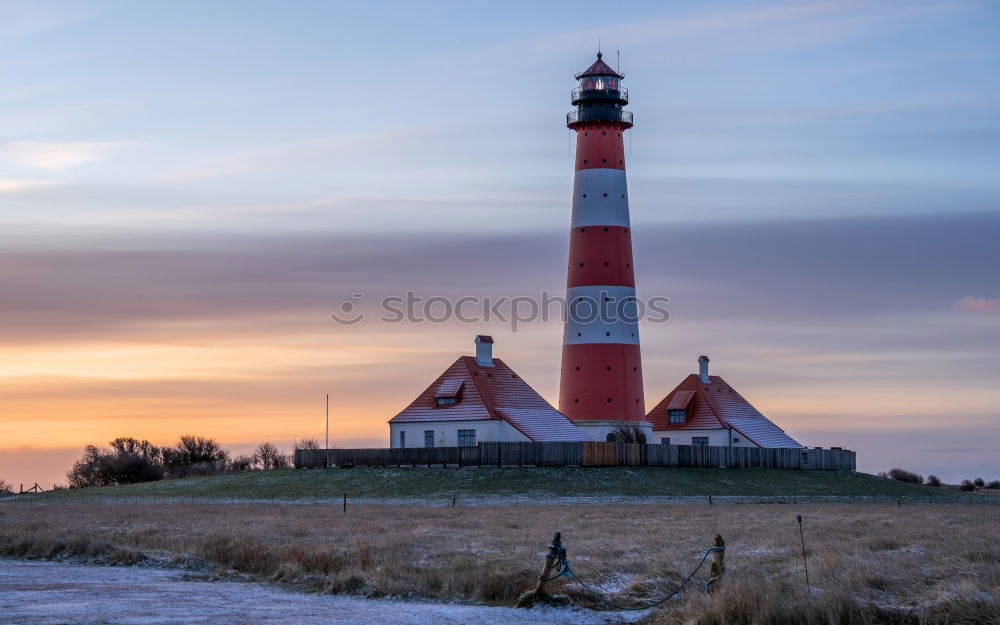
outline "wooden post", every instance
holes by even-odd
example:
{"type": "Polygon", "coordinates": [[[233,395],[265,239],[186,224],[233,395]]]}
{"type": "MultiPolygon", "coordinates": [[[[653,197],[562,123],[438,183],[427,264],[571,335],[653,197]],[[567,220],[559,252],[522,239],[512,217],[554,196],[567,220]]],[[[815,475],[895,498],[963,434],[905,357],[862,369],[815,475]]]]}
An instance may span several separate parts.
{"type": "Polygon", "coordinates": [[[347,514],[346,513],[347,505],[347,495],[345,492],[343,495],[343,513],[347,514]]]}
{"type": "Polygon", "coordinates": [[[804,543],[804,536],[802,526],[802,519],[801,515],[797,515],[797,521],[799,526],[800,534],[800,538],[802,549],[802,554],[804,565],[805,575],[807,587],[810,585],[808,573],[808,568],[806,554],[806,549],[804,543]]]}
{"type": "MultiPolygon", "coordinates": [[[[539,601],[552,602],[556,600],[545,592],[545,583],[550,580],[556,565],[559,560],[559,554],[562,549],[561,544],[561,532],[556,532],[551,543],[548,547],[548,551],[536,585],[533,591],[525,592],[518,600],[517,607],[529,607],[539,601]]],[[[561,603],[559,600],[555,603],[561,603]]]]}
{"type": "Polygon", "coordinates": [[[549,547],[538,582],[534,591],[536,596],[542,596],[546,594],[544,590],[544,585],[546,581],[551,575],[553,569],[557,561],[557,557],[558,549],[561,544],[561,532],[556,532],[549,547]]]}
{"type": "Polygon", "coordinates": [[[715,587],[715,583],[721,578],[725,570],[724,563],[724,552],[725,542],[721,535],[716,535],[714,542],[714,546],[721,549],[712,553],[712,561],[710,569],[710,581],[708,587],[709,592],[713,591],[715,587]]]}

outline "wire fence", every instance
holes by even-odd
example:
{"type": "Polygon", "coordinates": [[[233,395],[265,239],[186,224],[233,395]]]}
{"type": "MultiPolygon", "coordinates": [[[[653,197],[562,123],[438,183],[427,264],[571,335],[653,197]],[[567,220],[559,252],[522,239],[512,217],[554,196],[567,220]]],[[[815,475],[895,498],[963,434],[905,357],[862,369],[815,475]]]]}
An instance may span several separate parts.
{"type": "Polygon", "coordinates": [[[241,505],[252,504],[340,506],[344,508],[357,505],[447,507],[534,506],[573,506],[701,504],[706,505],[772,504],[779,505],[838,503],[894,505],[898,506],[938,504],[963,505],[1000,505],[1000,496],[976,494],[939,494],[901,497],[887,494],[855,495],[613,495],[557,496],[547,494],[517,494],[402,496],[379,496],[323,493],[310,496],[279,494],[270,496],[212,495],[177,495],[81,494],[71,489],[16,495],[0,498],[0,505],[35,504],[92,504],[105,505],[128,504],[216,504],[241,505]]]}

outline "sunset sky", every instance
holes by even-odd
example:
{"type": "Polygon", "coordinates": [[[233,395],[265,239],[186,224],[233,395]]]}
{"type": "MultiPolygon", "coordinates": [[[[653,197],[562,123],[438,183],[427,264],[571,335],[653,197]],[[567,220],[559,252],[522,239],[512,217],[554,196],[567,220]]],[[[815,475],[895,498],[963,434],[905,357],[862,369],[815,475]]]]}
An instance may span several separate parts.
{"type": "Polygon", "coordinates": [[[280,443],[322,434],[324,393],[331,396],[331,436],[341,446],[387,446],[388,421],[484,332],[496,337],[495,352],[553,404],[557,398],[562,325],[556,320],[512,329],[501,323],[387,324],[370,317],[353,327],[336,326],[328,317],[356,292],[368,314],[382,295],[530,296],[564,291],[573,164],[565,121],[574,74],[591,64],[599,40],[613,65],[617,42],[637,124],[625,144],[639,295],[670,297],[670,323],[641,325],[647,407],[653,406],[708,354],[714,370],[790,434],[807,445],[844,445],[859,451],[859,469],[874,472],[897,466],[950,479],[1000,477],[1000,5],[994,2],[687,2],[455,3],[361,2],[0,2],[0,477],[14,483],[59,483],[83,446],[128,434],[166,445],[185,432],[213,436],[237,452],[265,439],[280,443]]]}

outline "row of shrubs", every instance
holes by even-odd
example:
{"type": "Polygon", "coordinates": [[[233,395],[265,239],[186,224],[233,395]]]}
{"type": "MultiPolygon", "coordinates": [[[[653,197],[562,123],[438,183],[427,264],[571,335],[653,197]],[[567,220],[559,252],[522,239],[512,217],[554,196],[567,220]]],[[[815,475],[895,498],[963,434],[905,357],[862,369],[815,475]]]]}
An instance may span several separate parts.
{"type": "MultiPolygon", "coordinates": [[[[291,466],[293,456],[282,453],[274,444],[267,442],[260,443],[252,454],[233,456],[216,441],[210,438],[184,434],[174,446],[155,446],[148,441],[127,437],[118,438],[110,442],[108,447],[87,446],[81,458],[76,461],[67,475],[70,488],[138,483],[165,479],[216,474],[230,472],[279,469],[291,466]]],[[[303,439],[294,445],[295,449],[319,449],[317,440],[303,439]]]]}
{"type": "MultiPolygon", "coordinates": [[[[886,472],[880,473],[879,476],[886,478],[908,483],[925,484],[934,487],[942,487],[942,482],[937,476],[932,474],[928,476],[926,480],[919,474],[898,468],[894,468],[886,472]]],[[[1000,480],[994,480],[986,483],[980,476],[972,480],[965,479],[958,485],[958,489],[964,492],[971,492],[977,490],[984,489],[1000,490],[1000,480]]]]}

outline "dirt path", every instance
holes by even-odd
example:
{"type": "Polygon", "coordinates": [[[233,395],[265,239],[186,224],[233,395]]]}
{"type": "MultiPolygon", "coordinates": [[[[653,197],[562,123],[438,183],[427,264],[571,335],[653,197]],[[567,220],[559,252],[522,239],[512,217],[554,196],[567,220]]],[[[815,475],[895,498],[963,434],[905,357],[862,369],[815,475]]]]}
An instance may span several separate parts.
{"type": "MultiPolygon", "coordinates": [[[[299,625],[326,624],[349,625],[555,625],[559,624],[592,625],[628,622],[621,615],[580,610],[560,609],[517,610],[509,608],[423,603],[292,593],[270,585],[253,583],[187,581],[179,571],[136,567],[109,567],[0,559],[0,624],[59,625],[68,623],[88,625],[183,625],[205,623],[216,625],[247,625],[251,623],[267,623],[271,625],[299,625]]],[[[642,614],[630,614],[625,617],[633,621],[642,614]]]]}

